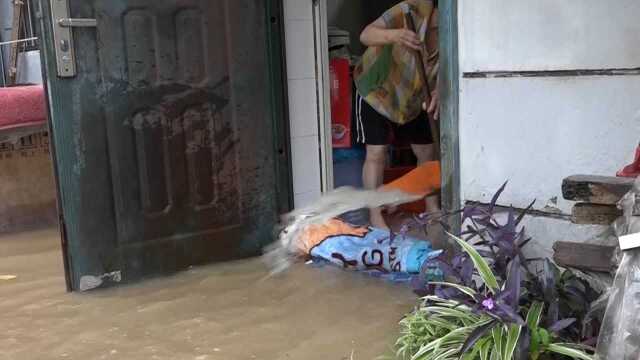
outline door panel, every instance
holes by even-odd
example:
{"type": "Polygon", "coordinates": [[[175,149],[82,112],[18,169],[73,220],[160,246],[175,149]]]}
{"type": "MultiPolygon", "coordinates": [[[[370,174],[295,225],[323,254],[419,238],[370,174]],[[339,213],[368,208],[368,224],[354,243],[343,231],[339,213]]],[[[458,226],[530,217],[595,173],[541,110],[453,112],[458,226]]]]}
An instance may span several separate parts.
{"type": "Polygon", "coordinates": [[[213,260],[223,260],[255,255],[269,242],[279,213],[287,210],[290,204],[286,121],[284,115],[281,49],[280,2],[255,0],[70,0],[71,18],[97,18],[97,28],[74,28],[74,42],[78,74],[73,78],[57,78],[49,12],[49,0],[41,0],[44,63],[49,76],[48,87],[55,158],[66,238],[65,246],[69,271],[70,288],[77,289],[81,277],[119,272],[124,282],[155,274],[165,273],[213,260]]]}

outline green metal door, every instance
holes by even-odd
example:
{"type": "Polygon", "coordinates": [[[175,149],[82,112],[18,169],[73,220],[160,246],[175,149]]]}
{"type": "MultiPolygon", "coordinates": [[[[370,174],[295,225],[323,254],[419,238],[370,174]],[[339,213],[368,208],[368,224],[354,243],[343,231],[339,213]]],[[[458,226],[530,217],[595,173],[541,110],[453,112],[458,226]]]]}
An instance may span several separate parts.
{"type": "Polygon", "coordinates": [[[192,265],[257,255],[270,240],[279,214],[290,209],[290,181],[282,67],[281,1],[247,0],[39,0],[41,23],[40,35],[46,76],[55,165],[58,183],[66,270],[69,290],[86,290],[99,284],[80,286],[84,279],[96,277],[109,285],[176,271],[192,265]],[[69,63],[70,59],[56,58],[56,46],[63,46],[53,31],[60,22],[51,6],[60,1],[68,2],[70,19],[96,19],[90,27],[74,27],[72,42],[76,74],[60,76],[59,62],[69,63]]]}

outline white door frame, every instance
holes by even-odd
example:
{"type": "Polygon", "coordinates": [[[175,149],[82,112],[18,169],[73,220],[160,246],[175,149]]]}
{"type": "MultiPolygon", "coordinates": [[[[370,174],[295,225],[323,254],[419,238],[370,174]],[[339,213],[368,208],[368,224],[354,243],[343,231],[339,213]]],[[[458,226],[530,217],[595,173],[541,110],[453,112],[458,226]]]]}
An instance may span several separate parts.
{"type": "Polygon", "coordinates": [[[323,193],[334,189],[333,158],[332,132],[331,125],[330,80],[329,63],[328,32],[327,0],[313,0],[313,7],[314,30],[315,40],[315,51],[317,82],[319,143],[320,151],[321,189],[323,193]]]}

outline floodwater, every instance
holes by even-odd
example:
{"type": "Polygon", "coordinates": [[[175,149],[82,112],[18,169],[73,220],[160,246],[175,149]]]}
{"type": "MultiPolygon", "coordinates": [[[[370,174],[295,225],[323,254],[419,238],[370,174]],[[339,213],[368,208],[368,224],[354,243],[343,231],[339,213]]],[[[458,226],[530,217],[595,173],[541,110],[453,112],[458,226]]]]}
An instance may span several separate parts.
{"type": "Polygon", "coordinates": [[[398,331],[397,323],[417,302],[407,286],[393,284],[332,268],[316,268],[299,264],[277,277],[267,277],[269,271],[260,259],[196,268],[171,277],[151,280],[135,285],[83,294],[70,294],[65,292],[63,269],[56,230],[50,230],[0,237],[0,275],[17,275],[15,280],[0,280],[0,359],[145,359],[239,360],[243,359],[288,360],[371,360],[388,353],[398,331]]]}

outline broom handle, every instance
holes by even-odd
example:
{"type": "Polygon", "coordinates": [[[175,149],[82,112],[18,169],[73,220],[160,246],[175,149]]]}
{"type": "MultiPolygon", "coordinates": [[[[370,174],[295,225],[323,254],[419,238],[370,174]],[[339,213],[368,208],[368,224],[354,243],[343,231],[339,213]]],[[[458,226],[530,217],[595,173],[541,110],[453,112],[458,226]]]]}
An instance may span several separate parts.
{"type": "MultiPolygon", "coordinates": [[[[431,102],[431,90],[429,86],[428,79],[425,70],[425,63],[421,51],[411,50],[413,53],[418,65],[419,76],[421,77],[426,88],[427,96],[426,102],[428,107],[431,102]]],[[[432,134],[434,150],[435,159],[440,160],[440,137],[438,125],[435,120],[427,114],[426,114],[432,134]]],[[[409,31],[410,30],[417,34],[417,30],[409,9],[405,8],[404,13],[405,21],[409,31]]],[[[431,21],[431,15],[426,26],[428,27],[431,21]]]]}

